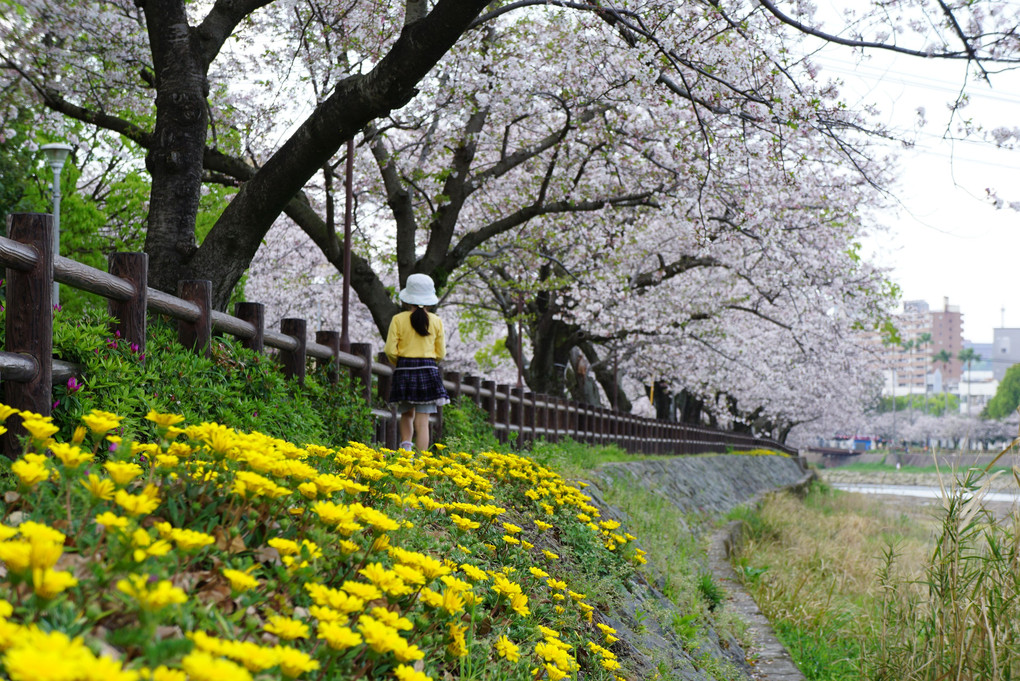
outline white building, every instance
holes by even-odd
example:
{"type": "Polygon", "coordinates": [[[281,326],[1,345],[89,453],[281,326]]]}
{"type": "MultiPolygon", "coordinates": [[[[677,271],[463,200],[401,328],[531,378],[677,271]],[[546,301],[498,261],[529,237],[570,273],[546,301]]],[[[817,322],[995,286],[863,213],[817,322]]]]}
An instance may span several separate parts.
{"type": "Polygon", "coordinates": [[[974,371],[970,372],[964,371],[959,384],[960,408],[961,414],[977,417],[996,393],[999,383],[995,378],[992,371],[974,371]]]}

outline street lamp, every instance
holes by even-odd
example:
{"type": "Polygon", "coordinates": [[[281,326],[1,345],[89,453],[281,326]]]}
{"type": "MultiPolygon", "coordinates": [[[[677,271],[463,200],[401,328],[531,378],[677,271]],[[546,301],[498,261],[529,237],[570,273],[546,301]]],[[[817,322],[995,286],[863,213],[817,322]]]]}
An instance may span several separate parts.
{"type": "MultiPolygon", "coordinates": [[[[45,144],[39,149],[44,153],[47,163],[53,171],[53,240],[54,256],[59,256],[60,218],[60,202],[61,198],[60,185],[60,178],[63,166],[74,146],[62,143],[45,144]]],[[[53,287],[53,305],[59,305],[59,286],[54,280],[53,287]]]]}

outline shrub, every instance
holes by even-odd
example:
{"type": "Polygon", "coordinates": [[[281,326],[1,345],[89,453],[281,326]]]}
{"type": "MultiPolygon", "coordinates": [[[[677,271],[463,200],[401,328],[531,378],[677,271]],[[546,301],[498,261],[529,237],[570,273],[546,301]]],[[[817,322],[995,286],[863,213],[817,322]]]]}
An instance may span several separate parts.
{"type": "Polygon", "coordinates": [[[499,443],[491,426],[488,421],[486,412],[476,405],[473,400],[465,396],[460,396],[457,400],[443,407],[443,425],[442,442],[455,449],[477,450],[494,449],[498,447],[499,443]]]}
{"type": "Polygon", "coordinates": [[[351,388],[349,377],[342,371],[339,384],[329,384],[321,367],[307,374],[303,387],[284,378],[273,356],[250,351],[232,338],[214,337],[208,357],[199,356],[177,343],[176,325],[157,319],[151,324],[144,358],[137,347],[109,333],[107,315],[93,311],[73,320],[65,320],[59,311],[54,324],[54,355],[82,367],[81,378],[55,388],[54,422],[60,427],[60,436],[68,440],[81,417],[95,408],[123,415],[122,429],[150,439],[155,435],[152,425],[143,418],[150,410],[184,415],[189,422],[213,421],[298,442],[313,442],[333,446],[367,439],[372,427],[370,409],[351,388]]]}

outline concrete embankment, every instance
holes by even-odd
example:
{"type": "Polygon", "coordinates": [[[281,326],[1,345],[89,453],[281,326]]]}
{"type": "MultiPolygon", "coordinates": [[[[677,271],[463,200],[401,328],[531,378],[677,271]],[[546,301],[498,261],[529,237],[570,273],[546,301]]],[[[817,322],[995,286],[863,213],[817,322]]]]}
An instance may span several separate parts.
{"type": "MultiPolygon", "coordinates": [[[[626,655],[651,677],[665,665],[673,678],[694,681],[707,681],[718,676],[709,671],[707,659],[729,660],[744,678],[759,681],[799,681],[803,678],[751,598],[739,583],[728,561],[729,549],[739,542],[739,527],[733,523],[710,537],[710,548],[703,566],[728,593],[727,607],[736,612],[748,625],[746,651],[732,636],[709,630],[695,653],[668,623],[687,614],[678,610],[655,585],[641,578],[627,584],[628,593],[605,618],[629,644],[626,655]],[[647,618],[648,612],[659,613],[660,617],[647,618]]],[[[754,503],[765,494],[781,489],[805,487],[814,476],[813,471],[806,471],[796,459],[773,456],[716,455],[712,456],[677,457],[607,464],[592,472],[587,491],[603,509],[607,507],[600,490],[619,484],[638,486],[662,497],[686,514],[692,514],[703,521],[715,519],[739,504],[754,503]]],[[[695,528],[678,526],[675,532],[693,532],[695,528]]]]}
{"type": "Polygon", "coordinates": [[[702,513],[712,516],[721,515],[737,505],[749,502],[758,494],[778,489],[799,482],[807,472],[794,458],[775,456],[716,455],[708,456],[677,457],[609,464],[599,468],[600,475],[615,479],[619,476],[631,476],[643,486],[661,495],[686,513],[702,513]]]}

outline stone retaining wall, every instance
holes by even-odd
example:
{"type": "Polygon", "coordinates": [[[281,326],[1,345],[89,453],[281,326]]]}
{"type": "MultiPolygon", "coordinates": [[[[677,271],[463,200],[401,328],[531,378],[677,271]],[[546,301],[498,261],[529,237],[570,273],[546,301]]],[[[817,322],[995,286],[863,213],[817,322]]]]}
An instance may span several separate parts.
{"type": "Polygon", "coordinates": [[[599,468],[595,477],[614,480],[624,475],[636,479],[640,485],[663,496],[683,511],[688,513],[723,514],[737,505],[751,501],[757,494],[783,487],[798,482],[806,473],[799,459],[779,456],[711,455],[653,459],[607,464],[599,468]]]}

